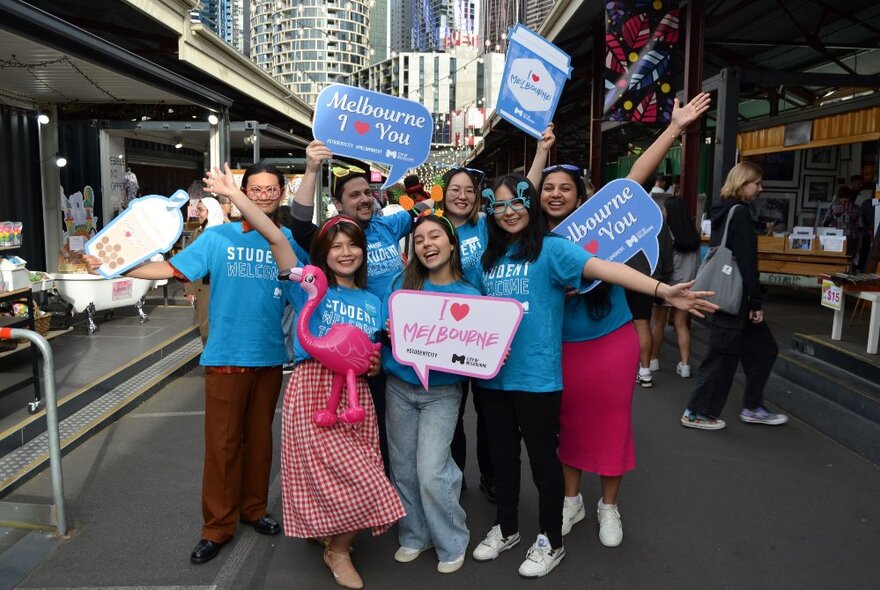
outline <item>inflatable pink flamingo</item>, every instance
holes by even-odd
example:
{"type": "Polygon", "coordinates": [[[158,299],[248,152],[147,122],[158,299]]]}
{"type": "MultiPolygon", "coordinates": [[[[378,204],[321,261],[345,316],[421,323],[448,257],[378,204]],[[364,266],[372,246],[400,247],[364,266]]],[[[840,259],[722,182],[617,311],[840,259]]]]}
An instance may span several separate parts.
{"type": "Polygon", "coordinates": [[[346,324],[334,324],[323,337],[316,337],[309,331],[309,319],[326,293],[328,287],[327,280],[322,270],[314,266],[308,265],[302,268],[291,269],[289,279],[300,283],[301,288],[309,295],[307,301],[297,318],[297,333],[305,351],[334,373],[331,388],[331,392],[326,408],[315,413],[313,420],[317,425],[328,427],[336,423],[337,419],[336,409],[339,405],[343,381],[347,383],[348,399],[348,406],[338,418],[349,425],[362,422],[366,411],[359,405],[357,397],[356,377],[365,373],[371,368],[371,359],[375,351],[379,350],[382,345],[372,342],[364,332],[355,326],[346,324]]]}

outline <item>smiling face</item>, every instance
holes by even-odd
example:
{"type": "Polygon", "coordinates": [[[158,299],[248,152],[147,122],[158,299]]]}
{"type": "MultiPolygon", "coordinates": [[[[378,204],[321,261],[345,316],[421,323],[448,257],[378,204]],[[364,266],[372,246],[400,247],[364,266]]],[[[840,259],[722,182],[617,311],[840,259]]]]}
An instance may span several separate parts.
{"type": "Polygon", "coordinates": [[[363,262],[363,249],[356,244],[350,236],[343,232],[338,232],[332,239],[327,256],[327,265],[329,269],[336,277],[337,283],[345,285],[354,282],[355,273],[360,267],[363,262]]]}
{"type": "Polygon", "coordinates": [[[555,226],[576,209],[578,205],[577,187],[570,174],[560,171],[547,174],[541,186],[541,208],[547,214],[551,226],[555,226]]]}
{"type": "Polygon", "coordinates": [[[513,237],[517,237],[528,227],[530,219],[530,215],[522,200],[512,193],[506,185],[500,185],[495,192],[493,211],[494,211],[493,217],[496,223],[500,228],[513,237]],[[515,211],[514,207],[521,208],[515,211]]]}
{"type": "Polygon", "coordinates": [[[346,181],[342,188],[342,193],[340,199],[336,203],[339,212],[348,216],[360,222],[366,222],[370,221],[373,215],[373,204],[374,198],[370,189],[369,184],[366,179],[360,176],[356,176],[346,181]]]}
{"type": "Polygon", "coordinates": [[[430,272],[449,264],[455,247],[450,241],[447,233],[439,224],[428,221],[422,221],[413,232],[414,244],[414,251],[420,263],[430,272]]]}
{"type": "Polygon", "coordinates": [[[471,177],[465,172],[461,172],[452,176],[449,180],[444,193],[444,209],[448,218],[456,225],[463,223],[472,215],[475,207],[477,207],[477,194],[471,177]]]}
{"type": "Polygon", "coordinates": [[[261,172],[253,174],[247,179],[247,183],[244,191],[250,200],[256,204],[263,213],[270,215],[279,207],[283,193],[283,187],[279,185],[278,178],[275,174],[268,172],[261,172]]]}

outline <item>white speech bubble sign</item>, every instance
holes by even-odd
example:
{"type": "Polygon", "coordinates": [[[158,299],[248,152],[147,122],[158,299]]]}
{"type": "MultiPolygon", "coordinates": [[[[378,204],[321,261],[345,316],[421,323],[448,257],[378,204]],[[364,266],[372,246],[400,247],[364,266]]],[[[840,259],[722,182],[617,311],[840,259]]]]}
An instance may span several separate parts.
{"type": "Polygon", "coordinates": [[[523,315],[522,305],[514,299],[403,290],[398,290],[389,299],[390,330],[393,357],[400,363],[412,367],[427,391],[430,371],[434,370],[483,379],[493,378],[500,370],[523,315]]]}

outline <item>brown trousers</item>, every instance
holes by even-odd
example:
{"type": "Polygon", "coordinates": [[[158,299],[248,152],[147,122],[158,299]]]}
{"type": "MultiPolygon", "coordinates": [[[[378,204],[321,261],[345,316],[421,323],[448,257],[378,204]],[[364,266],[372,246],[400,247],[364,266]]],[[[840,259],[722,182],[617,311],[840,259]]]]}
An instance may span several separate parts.
{"type": "Polygon", "coordinates": [[[233,537],[239,519],[256,520],[267,514],[268,487],[272,461],[272,424],[282,379],[282,367],[269,367],[242,373],[216,373],[207,367],[205,381],[205,451],[202,498],[204,524],[201,538],[224,544],[233,537]]]}

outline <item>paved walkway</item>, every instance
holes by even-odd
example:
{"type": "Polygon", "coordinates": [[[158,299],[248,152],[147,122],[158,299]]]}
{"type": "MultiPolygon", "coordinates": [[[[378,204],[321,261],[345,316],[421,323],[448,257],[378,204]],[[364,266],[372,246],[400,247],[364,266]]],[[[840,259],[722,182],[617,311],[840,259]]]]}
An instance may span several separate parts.
{"type": "MultiPolygon", "coordinates": [[[[620,503],[625,529],[624,543],[614,550],[600,546],[593,512],[566,537],[567,558],[547,579],[522,581],[515,572],[536,532],[536,492],[525,473],[521,511],[523,544],[485,565],[468,559],[461,571],[448,576],[436,573],[436,557],[427,553],[411,564],[397,564],[392,557],[397,546],[395,532],[373,539],[362,533],[355,543],[354,560],[369,588],[529,588],[875,588],[880,575],[877,549],[880,545],[880,470],[796,419],[780,429],[742,424],[734,419],[741,393],[736,385],[725,414],[730,427],[717,433],[684,429],[677,422],[694,380],[684,381],[669,372],[674,362],[668,354],[653,389],[635,391],[635,424],[638,468],[624,479],[620,503]]],[[[129,588],[306,589],[335,587],[316,546],[283,537],[263,537],[244,527],[214,562],[193,567],[187,558],[199,535],[202,444],[202,371],[197,368],[67,455],[64,462],[68,514],[74,528],[72,536],[55,547],[17,588],[129,588]]],[[[495,513],[475,488],[463,494],[474,546],[490,527],[495,513]]],[[[42,474],[16,491],[10,500],[49,502],[49,474],[42,474]]],[[[21,564],[41,550],[46,535],[31,532],[17,547],[21,564]]],[[[270,498],[272,513],[281,516],[277,463],[270,498]]],[[[598,497],[598,480],[591,476],[583,484],[588,505],[598,497]]],[[[466,471],[467,482],[477,483],[474,461],[466,471]]],[[[0,557],[0,574],[15,548],[0,557]]]]}

